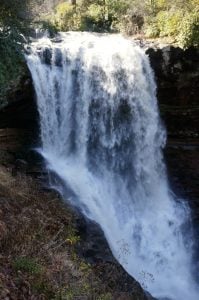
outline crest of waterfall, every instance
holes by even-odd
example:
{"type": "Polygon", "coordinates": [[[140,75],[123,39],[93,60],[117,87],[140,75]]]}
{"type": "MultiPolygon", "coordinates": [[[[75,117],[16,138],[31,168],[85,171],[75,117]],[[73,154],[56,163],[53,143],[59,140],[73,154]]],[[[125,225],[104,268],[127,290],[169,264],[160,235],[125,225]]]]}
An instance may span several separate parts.
{"type": "Polygon", "coordinates": [[[71,203],[83,211],[86,216],[99,224],[103,230],[107,240],[114,255],[121,265],[150,292],[159,299],[186,300],[194,300],[198,299],[194,282],[191,273],[191,239],[184,234],[185,226],[189,219],[189,210],[183,202],[176,201],[169,189],[162,152],[166,139],[166,134],[160,120],[156,97],[156,87],[152,70],[148,58],[143,51],[131,41],[118,35],[102,35],[87,33],[62,33],[60,42],[56,43],[47,38],[40,39],[32,44],[26,57],[28,65],[32,75],[37,97],[37,101],[40,118],[42,148],[41,151],[46,160],[48,168],[57,174],[62,182],[63,191],[68,191],[67,198],[71,203]]]}

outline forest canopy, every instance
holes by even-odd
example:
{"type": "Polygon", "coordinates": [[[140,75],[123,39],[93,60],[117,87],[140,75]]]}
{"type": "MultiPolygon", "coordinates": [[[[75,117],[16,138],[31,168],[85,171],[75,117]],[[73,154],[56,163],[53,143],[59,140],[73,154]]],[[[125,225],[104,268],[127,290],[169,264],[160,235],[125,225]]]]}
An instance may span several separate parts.
{"type": "Polygon", "coordinates": [[[138,35],[142,38],[163,38],[168,37],[172,42],[177,44],[184,48],[192,46],[199,46],[199,0],[116,0],[26,0],[0,0],[0,99],[5,95],[12,84],[16,84],[20,73],[21,75],[25,67],[24,60],[22,53],[23,46],[28,40],[35,28],[40,28],[47,29],[52,35],[58,31],[69,31],[67,30],[119,33],[127,35],[138,35]]]}
{"type": "Polygon", "coordinates": [[[77,1],[64,1],[56,6],[53,14],[49,18],[50,22],[59,30],[65,31],[72,30],[106,32],[121,32],[130,35],[140,34],[144,37],[156,38],[157,37],[171,37],[174,41],[178,43],[183,47],[188,47],[192,45],[197,46],[199,45],[199,0],[142,0],[144,1],[136,0],[81,0],[77,1]]]}
{"type": "Polygon", "coordinates": [[[0,0],[0,38],[11,35],[14,40],[23,34],[27,34],[30,25],[34,24],[38,27],[38,21],[48,27],[60,31],[74,30],[85,31],[110,32],[121,32],[128,35],[133,35],[140,34],[144,37],[148,38],[165,37],[171,37],[176,42],[185,48],[191,45],[199,46],[199,0],[128,0],[70,0],[66,1],[62,0],[23,0],[0,0]]]}

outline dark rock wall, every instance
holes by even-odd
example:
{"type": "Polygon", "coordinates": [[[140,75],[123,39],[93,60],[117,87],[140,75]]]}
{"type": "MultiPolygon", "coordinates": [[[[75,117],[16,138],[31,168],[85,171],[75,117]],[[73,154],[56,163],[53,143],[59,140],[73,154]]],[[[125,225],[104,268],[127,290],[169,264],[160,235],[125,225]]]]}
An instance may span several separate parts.
{"type": "Polygon", "coordinates": [[[199,49],[191,48],[184,50],[169,46],[161,49],[157,49],[149,48],[146,52],[149,56],[155,75],[157,83],[157,95],[162,119],[167,129],[168,137],[167,146],[165,150],[165,157],[167,165],[170,183],[173,190],[176,194],[188,200],[193,210],[194,220],[199,227],[199,184],[198,180],[199,176],[199,98],[198,94],[199,84],[199,49]]]}
{"type": "Polygon", "coordinates": [[[150,58],[151,64],[154,70],[158,88],[157,93],[161,114],[164,121],[167,127],[169,137],[184,138],[198,138],[199,134],[198,130],[199,126],[199,117],[198,119],[199,111],[198,91],[199,85],[199,49],[195,48],[190,48],[186,50],[169,46],[162,49],[148,49],[146,52],[150,58]]]}
{"type": "Polygon", "coordinates": [[[22,158],[23,154],[27,152],[27,150],[33,147],[38,144],[38,134],[39,130],[38,121],[38,116],[32,81],[29,73],[27,69],[27,74],[21,77],[20,84],[13,89],[9,91],[6,101],[2,101],[0,108],[0,163],[6,165],[13,164],[18,157],[22,158]]]}

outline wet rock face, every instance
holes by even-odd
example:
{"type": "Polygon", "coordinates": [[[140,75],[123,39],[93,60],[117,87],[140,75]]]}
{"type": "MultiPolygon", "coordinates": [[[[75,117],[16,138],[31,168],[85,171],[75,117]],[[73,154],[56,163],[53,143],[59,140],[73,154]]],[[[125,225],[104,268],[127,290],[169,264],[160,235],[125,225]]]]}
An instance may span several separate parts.
{"type": "MultiPolygon", "coordinates": [[[[186,50],[170,46],[162,48],[149,48],[145,51],[149,56],[155,75],[157,83],[157,94],[161,115],[167,129],[168,137],[167,146],[165,152],[165,157],[168,169],[169,177],[172,187],[176,194],[189,200],[194,212],[198,212],[199,204],[198,200],[199,192],[197,181],[199,174],[199,101],[198,95],[199,81],[199,49],[195,48],[190,48],[186,50]]],[[[193,216],[199,220],[199,212],[193,216]]]]}
{"type": "Polygon", "coordinates": [[[0,128],[34,128],[37,123],[37,110],[34,93],[34,90],[30,73],[27,68],[25,75],[23,74],[18,85],[9,90],[6,99],[1,103],[0,108],[0,128]]]}
{"type": "Polygon", "coordinates": [[[39,125],[38,118],[39,120],[35,95],[31,77],[31,76],[27,67],[24,74],[20,74],[21,78],[18,84],[8,91],[6,101],[3,101],[0,106],[0,164],[12,168],[12,175],[15,176],[19,173],[32,175],[35,176],[40,176],[43,171],[43,167],[44,163],[34,149],[39,146],[39,125]]]}
{"type": "Polygon", "coordinates": [[[186,50],[176,47],[168,46],[161,49],[156,49],[150,48],[145,51],[149,56],[155,75],[157,83],[157,95],[160,107],[161,114],[167,128],[169,137],[194,138],[198,138],[199,118],[199,103],[198,98],[199,76],[199,49],[195,48],[190,48],[186,50]]]}
{"type": "Polygon", "coordinates": [[[199,187],[198,183],[199,173],[199,99],[198,95],[199,81],[199,49],[191,48],[184,50],[169,46],[161,49],[148,48],[146,52],[149,56],[155,75],[157,83],[157,94],[161,115],[167,129],[168,137],[167,146],[165,150],[165,156],[168,172],[169,179],[172,189],[178,197],[182,197],[188,201],[192,209],[194,226],[195,230],[199,232],[199,187]]]}
{"type": "Polygon", "coordinates": [[[174,105],[179,104],[183,105],[190,104],[196,104],[198,99],[196,91],[199,81],[199,49],[192,47],[186,50],[176,47],[168,46],[161,49],[156,49],[150,48],[146,50],[146,54],[148,54],[153,68],[156,76],[158,87],[158,98],[162,104],[167,104],[174,105]],[[183,93],[189,88],[189,94],[183,93]],[[187,95],[192,96],[191,99],[187,99],[187,95]],[[168,99],[168,95],[171,97],[168,99]]]}
{"type": "Polygon", "coordinates": [[[38,146],[39,131],[38,120],[38,114],[37,109],[32,82],[30,75],[27,68],[26,74],[21,76],[21,79],[19,84],[8,91],[7,98],[0,103],[0,164],[7,165],[11,165],[19,158],[23,159],[26,154],[28,155],[28,152],[31,147],[38,146]]]}

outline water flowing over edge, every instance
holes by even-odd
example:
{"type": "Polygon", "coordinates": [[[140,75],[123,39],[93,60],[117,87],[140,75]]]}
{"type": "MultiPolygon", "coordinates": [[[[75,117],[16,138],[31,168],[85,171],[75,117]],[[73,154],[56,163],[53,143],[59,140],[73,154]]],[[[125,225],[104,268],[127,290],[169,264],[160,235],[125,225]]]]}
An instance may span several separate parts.
{"type": "Polygon", "coordinates": [[[165,129],[161,125],[156,97],[156,86],[148,58],[143,51],[131,41],[117,35],[102,35],[86,33],[61,33],[61,42],[55,44],[47,38],[41,39],[31,45],[30,53],[26,57],[35,87],[40,118],[42,147],[41,151],[47,162],[48,168],[57,174],[62,181],[62,188],[63,196],[73,204],[83,211],[86,216],[99,224],[103,230],[114,255],[127,271],[141,283],[144,288],[160,299],[167,298],[175,300],[196,300],[198,294],[191,273],[191,236],[187,234],[185,226],[189,221],[189,210],[185,203],[176,201],[168,187],[166,171],[162,156],[162,152],[166,139],[165,129]]]}

